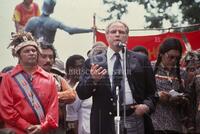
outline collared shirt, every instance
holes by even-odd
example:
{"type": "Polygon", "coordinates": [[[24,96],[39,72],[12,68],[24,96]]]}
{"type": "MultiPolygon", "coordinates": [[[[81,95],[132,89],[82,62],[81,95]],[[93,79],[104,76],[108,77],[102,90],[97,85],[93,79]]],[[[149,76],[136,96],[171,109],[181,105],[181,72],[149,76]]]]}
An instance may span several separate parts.
{"type": "MultiPolygon", "coordinates": [[[[16,82],[13,77],[14,76],[19,73],[24,72],[23,66],[19,65],[18,65],[10,71],[10,73],[5,74],[2,80],[1,87],[0,85],[1,90],[0,99],[0,107],[1,111],[0,112],[2,117],[5,121],[5,127],[11,128],[18,134],[25,134],[27,129],[31,124],[34,125],[38,124],[38,121],[36,115],[27,101],[20,88],[16,82]]],[[[40,67],[38,66],[36,70],[32,73],[31,79],[32,86],[40,101],[45,111],[45,121],[40,124],[42,128],[42,131],[48,131],[57,127],[58,125],[58,98],[56,89],[55,80],[52,75],[46,72],[40,67]]]]}
{"type": "MultiPolygon", "coordinates": [[[[115,52],[109,47],[108,46],[107,55],[108,70],[109,80],[110,78],[111,88],[113,85],[113,71],[114,63],[116,59],[116,56],[114,56],[115,52]]],[[[129,84],[128,82],[127,75],[125,77],[125,104],[131,104],[133,103],[133,99],[129,84]]],[[[123,55],[121,50],[119,53],[121,58],[120,59],[121,64],[122,66],[122,70],[124,70],[123,61],[123,55]]]]}
{"type": "MultiPolygon", "coordinates": [[[[67,112],[66,117],[66,121],[74,121],[78,120],[78,133],[80,134],[85,133],[83,134],[87,133],[89,134],[90,132],[90,116],[92,104],[92,97],[89,98],[84,100],[80,100],[77,94],[76,99],[73,103],[66,105],[66,110],[67,112]]],[[[78,81],[73,88],[74,90],[78,84],[78,81]]]]}
{"type": "MultiPolygon", "coordinates": [[[[79,98],[77,94],[75,101],[73,103],[69,104],[66,105],[66,112],[67,110],[66,117],[66,121],[74,121],[78,120],[78,109],[79,109],[81,104],[81,100],[79,98]]],[[[75,90],[78,84],[78,82],[71,88],[75,90]]],[[[69,84],[69,81],[68,82],[69,84]]]]}

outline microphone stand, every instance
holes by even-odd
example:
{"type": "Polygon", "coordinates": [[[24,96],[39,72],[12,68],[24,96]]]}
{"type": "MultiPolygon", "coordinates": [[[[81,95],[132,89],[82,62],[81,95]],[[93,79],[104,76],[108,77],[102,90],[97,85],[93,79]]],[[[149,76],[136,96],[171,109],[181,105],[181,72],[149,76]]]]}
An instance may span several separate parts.
{"type": "Polygon", "coordinates": [[[123,75],[122,81],[123,79],[123,83],[122,83],[124,88],[123,93],[123,118],[124,116],[123,121],[124,119],[123,126],[123,134],[126,134],[127,133],[126,128],[126,98],[125,91],[126,87],[125,80],[127,74],[126,73],[127,69],[126,71],[127,67],[126,69],[126,54],[127,50],[125,45],[122,49],[123,58],[122,62],[123,60],[123,64],[122,67],[124,71],[123,70],[123,74],[122,77],[123,75]]]}
{"type": "Polygon", "coordinates": [[[120,109],[119,96],[119,86],[116,86],[116,90],[117,102],[117,117],[116,115],[114,119],[115,121],[115,126],[116,134],[120,134],[120,109]]]}
{"type": "MultiPolygon", "coordinates": [[[[125,125],[126,127],[126,100],[125,91],[126,87],[125,83],[126,71],[126,48],[124,47],[122,47],[122,53],[123,57],[122,68],[124,70],[122,76],[122,82],[124,89],[122,92],[123,92],[123,118],[124,116],[123,121],[124,119],[123,128],[123,134],[124,134],[128,133],[126,131],[125,125]]],[[[117,116],[115,116],[115,121],[116,127],[115,125],[116,134],[120,134],[120,119],[121,121],[120,114],[120,110],[119,95],[119,86],[116,86],[116,90],[117,102],[117,116]]]]}
{"type": "MultiPolygon", "coordinates": [[[[123,134],[126,134],[127,132],[125,127],[126,125],[126,102],[125,89],[126,89],[125,85],[126,69],[126,48],[124,47],[122,47],[123,60],[122,69],[124,69],[122,76],[123,76],[122,79],[123,83],[122,83],[123,85],[121,87],[123,86],[124,88],[123,92],[122,90],[123,94],[123,118],[124,116],[123,121],[124,119],[123,128],[123,134]]],[[[114,119],[115,121],[115,126],[116,134],[120,134],[120,119],[121,121],[120,114],[120,106],[119,99],[120,101],[119,96],[119,86],[116,86],[116,90],[117,102],[117,117],[116,115],[114,119]]]]}

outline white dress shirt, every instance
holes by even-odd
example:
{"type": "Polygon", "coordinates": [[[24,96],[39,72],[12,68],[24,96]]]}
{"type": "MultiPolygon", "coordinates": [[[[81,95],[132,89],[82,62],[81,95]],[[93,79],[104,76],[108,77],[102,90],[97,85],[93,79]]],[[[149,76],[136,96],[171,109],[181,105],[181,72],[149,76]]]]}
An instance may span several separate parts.
{"type": "MultiPolygon", "coordinates": [[[[116,59],[116,56],[114,56],[115,52],[109,47],[108,46],[107,55],[108,70],[109,80],[110,78],[111,88],[113,85],[113,71],[114,63],[116,59]]],[[[131,104],[133,104],[134,100],[133,102],[133,98],[130,87],[128,82],[127,75],[125,77],[125,101],[124,101],[126,105],[131,104]]],[[[121,59],[120,57],[120,62],[121,62],[123,73],[125,70],[123,68],[124,68],[123,63],[123,56],[122,51],[119,52],[121,59]]]]}

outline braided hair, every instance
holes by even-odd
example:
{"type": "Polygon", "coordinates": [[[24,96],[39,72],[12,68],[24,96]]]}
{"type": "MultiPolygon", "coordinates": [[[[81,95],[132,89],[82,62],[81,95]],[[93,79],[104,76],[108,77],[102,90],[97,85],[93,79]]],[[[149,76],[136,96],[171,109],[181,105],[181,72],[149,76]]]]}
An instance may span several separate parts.
{"type": "MultiPolygon", "coordinates": [[[[180,54],[182,54],[182,46],[180,40],[179,40],[175,38],[167,38],[167,40],[166,38],[160,46],[157,60],[155,65],[154,74],[156,74],[158,69],[158,67],[160,64],[162,60],[162,55],[163,55],[167,52],[171,50],[175,50],[179,51],[180,54]]],[[[176,74],[180,85],[180,89],[178,90],[182,90],[183,86],[182,88],[182,83],[180,73],[180,64],[181,56],[177,59],[176,64],[176,74]]]]}

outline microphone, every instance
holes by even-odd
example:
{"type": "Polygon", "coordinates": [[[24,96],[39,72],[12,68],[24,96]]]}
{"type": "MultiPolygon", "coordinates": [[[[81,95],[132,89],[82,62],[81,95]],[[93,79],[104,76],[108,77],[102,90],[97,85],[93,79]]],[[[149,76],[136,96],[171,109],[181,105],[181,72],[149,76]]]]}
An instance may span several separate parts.
{"type": "Polygon", "coordinates": [[[119,42],[118,47],[120,48],[122,48],[126,47],[126,44],[122,42],[119,42]]]}

